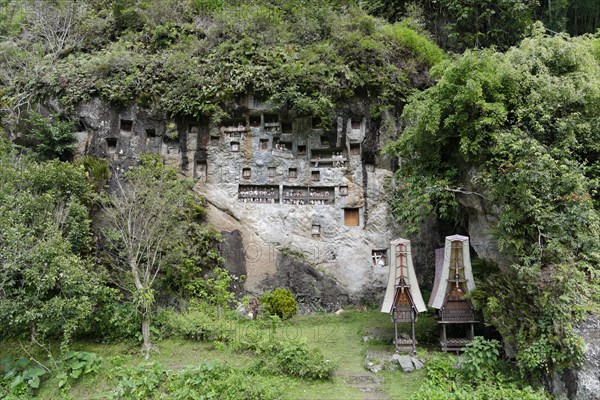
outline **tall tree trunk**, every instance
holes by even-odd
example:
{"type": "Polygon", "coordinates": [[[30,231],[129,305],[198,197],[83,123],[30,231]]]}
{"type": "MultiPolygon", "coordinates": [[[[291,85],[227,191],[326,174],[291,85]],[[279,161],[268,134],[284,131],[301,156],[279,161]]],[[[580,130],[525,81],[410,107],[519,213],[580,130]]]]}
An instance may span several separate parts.
{"type": "Polygon", "coordinates": [[[148,310],[145,311],[142,317],[142,326],[143,346],[143,350],[145,353],[145,360],[148,360],[150,356],[150,351],[153,347],[150,340],[150,320],[148,314],[148,310]]]}
{"type": "MultiPolygon", "coordinates": [[[[153,349],[158,352],[158,349],[152,345],[150,338],[150,307],[146,304],[141,304],[142,310],[141,314],[142,318],[142,327],[143,347],[142,349],[145,354],[145,359],[148,360],[150,356],[150,351],[153,349]]],[[[134,282],[135,287],[139,292],[143,292],[144,286],[140,278],[137,260],[133,257],[130,257],[129,262],[134,282]]]]}

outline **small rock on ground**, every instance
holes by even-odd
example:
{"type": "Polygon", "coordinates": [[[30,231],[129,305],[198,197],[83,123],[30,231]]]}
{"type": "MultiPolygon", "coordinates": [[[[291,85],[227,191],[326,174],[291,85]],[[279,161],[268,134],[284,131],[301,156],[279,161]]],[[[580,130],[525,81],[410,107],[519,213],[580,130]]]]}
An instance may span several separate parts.
{"type": "Polygon", "coordinates": [[[391,365],[390,360],[390,353],[385,351],[381,351],[367,350],[365,362],[365,368],[372,372],[376,373],[384,369],[391,365]]]}
{"type": "Polygon", "coordinates": [[[410,356],[404,355],[400,355],[397,359],[398,364],[399,364],[404,372],[411,372],[415,369],[410,356]]]}
{"type": "Polygon", "coordinates": [[[411,360],[416,371],[424,367],[424,365],[422,361],[415,357],[411,357],[411,360]]]}

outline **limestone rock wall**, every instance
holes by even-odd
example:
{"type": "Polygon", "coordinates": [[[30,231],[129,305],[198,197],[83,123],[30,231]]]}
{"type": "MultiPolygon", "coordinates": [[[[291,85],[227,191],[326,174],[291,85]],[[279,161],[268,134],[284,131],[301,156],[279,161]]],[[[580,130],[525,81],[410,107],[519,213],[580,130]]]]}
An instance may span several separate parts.
{"type": "Polygon", "coordinates": [[[600,316],[596,315],[589,315],[586,321],[578,327],[578,331],[585,343],[585,360],[584,364],[576,373],[576,379],[574,380],[575,388],[574,393],[570,393],[574,399],[581,400],[596,400],[600,399],[600,316]]]}
{"type": "MultiPolygon", "coordinates": [[[[98,99],[80,106],[78,112],[82,132],[78,133],[81,152],[109,158],[117,172],[136,164],[142,152],[159,153],[167,164],[176,166],[182,174],[195,180],[195,189],[207,198],[209,205],[209,221],[225,234],[228,269],[247,274],[245,289],[257,294],[271,287],[301,282],[330,291],[335,285],[340,295],[330,302],[340,305],[365,298],[376,301],[382,295],[388,268],[375,267],[372,259],[373,251],[386,251],[397,232],[388,212],[384,183],[393,174],[379,157],[373,157],[381,143],[376,127],[370,125],[367,113],[355,108],[341,111],[335,115],[333,127],[324,130],[318,119],[299,115],[289,110],[278,110],[251,97],[231,113],[234,117],[217,125],[209,123],[209,119],[171,120],[136,106],[117,111],[98,99]],[[303,260],[308,267],[297,268],[293,279],[283,280],[281,273],[296,268],[289,260],[291,256],[303,260]]],[[[319,307],[330,308],[325,297],[309,294],[319,307]]]]}
{"type": "Polygon", "coordinates": [[[548,386],[554,396],[558,399],[581,400],[596,400],[600,399],[600,319],[598,315],[590,314],[584,322],[580,324],[577,328],[578,333],[585,342],[585,360],[582,366],[578,369],[566,369],[559,374],[555,372],[549,379],[548,386]]]}

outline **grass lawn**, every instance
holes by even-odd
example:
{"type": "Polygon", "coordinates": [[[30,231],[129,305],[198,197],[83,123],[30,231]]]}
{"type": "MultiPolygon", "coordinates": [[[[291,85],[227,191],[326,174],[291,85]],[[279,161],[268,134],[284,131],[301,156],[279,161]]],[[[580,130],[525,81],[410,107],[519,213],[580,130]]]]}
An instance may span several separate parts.
{"type": "MultiPolygon", "coordinates": [[[[363,341],[362,337],[374,331],[391,338],[393,327],[388,315],[373,311],[347,311],[340,314],[321,314],[306,316],[298,316],[278,324],[274,327],[265,321],[231,321],[231,331],[240,338],[252,329],[260,329],[279,339],[286,338],[291,339],[302,338],[308,342],[309,346],[318,348],[326,358],[336,363],[336,376],[330,381],[309,381],[283,376],[268,376],[269,381],[283,390],[283,399],[364,399],[360,390],[348,382],[348,376],[367,373],[364,367],[366,350],[378,350],[395,351],[390,340],[375,340],[363,341]]],[[[105,398],[102,394],[108,392],[115,384],[110,372],[116,365],[138,365],[144,361],[137,345],[124,343],[108,344],[77,342],[72,346],[74,350],[93,352],[102,356],[104,361],[99,373],[76,381],[68,391],[58,390],[58,379],[54,376],[46,380],[37,394],[37,398],[48,399],[82,399],[105,398]]],[[[152,353],[151,361],[158,361],[170,369],[180,369],[208,361],[220,361],[234,367],[245,368],[256,362],[257,358],[254,354],[234,350],[218,342],[199,342],[190,340],[170,338],[156,342],[161,353],[152,353]]],[[[391,399],[408,399],[413,392],[417,390],[425,378],[425,374],[422,370],[409,373],[398,371],[385,371],[377,374],[376,379],[381,381],[381,388],[391,399]]],[[[7,356],[28,356],[18,343],[2,343],[0,358],[7,356]]],[[[33,357],[45,359],[45,351],[32,348],[28,350],[33,357]]],[[[424,321],[422,330],[431,329],[431,323],[424,321]]],[[[420,350],[420,354],[425,355],[426,350],[420,350]]]]}

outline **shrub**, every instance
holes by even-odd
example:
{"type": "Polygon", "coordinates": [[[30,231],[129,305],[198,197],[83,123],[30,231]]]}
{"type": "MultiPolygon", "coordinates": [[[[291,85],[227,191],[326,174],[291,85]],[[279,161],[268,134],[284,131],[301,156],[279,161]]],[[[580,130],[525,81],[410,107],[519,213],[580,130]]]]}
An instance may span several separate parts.
{"type": "Polygon", "coordinates": [[[457,366],[456,358],[448,354],[444,354],[435,357],[426,364],[427,378],[431,385],[450,391],[455,388],[459,378],[460,372],[457,366]]]}
{"type": "Polygon", "coordinates": [[[249,350],[262,358],[253,366],[256,371],[263,371],[311,380],[327,380],[332,378],[336,364],[326,359],[318,349],[310,349],[304,340],[274,340],[272,336],[263,334],[255,330],[241,340],[232,342],[232,345],[241,350],[249,350]]]}
{"type": "Polygon", "coordinates": [[[63,228],[63,237],[71,244],[71,248],[73,252],[80,255],[84,255],[90,253],[93,237],[88,208],[78,200],[71,200],[66,206],[63,228]]]}
{"type": "Polygon", "coordinates": [[[430,39],[414,30],[405,23],[401,22],[392,25],[388,25],[383,28],[384,35],[393,43],[401,44],[412,52],[422,61],[430,65],[434,65],[443,60],[445,56],[442,50],[430,39]]]}
{"type": "Polygon", "coordinates": [[[551,398],[546,395],[542,389],[535,390],[530,387],[520,388],[513,384],[489,382],[474,388],[468,385],[456,388],[452,391],[448,391],[442,388],[433,386],[428,383],[425,384],[409,399],[414,400],[462,400],[466,399],[473,400],[547,400],[551,398]]]}
{"type": "Polygon", "coordinates": [[[298,304],[292,293],[289,289],[277,288],[270,293],[268,292],[261,297],[260,301],[264,306],[266,311],[271,314],[275,314],[284,319],[290,318],[297,313],[298,304]]]}
{"type": "Polygon", "coordinates": [[[111,399],[118,399],[122,398],[129,399],[149,399],[154,397],[154,394],[158,392],[160,387],[166,381],[168,374],[166,367],[158,363],[154,362],[139,365],[135,367],[127,366],[120,367],[116,369],[115,374],[119,379],[117,386],[106,396],[111,399]]]}
{"type": "Polygon", "coordinates": [[[514,378],[514,374],[503,374],[500,369],[501,364],[497,357],[499,343],[495,340],[487,340],[478,336],[469,347],[465,350],[460,367],[457,363],[457,358],[448,354],[437,355],[426,364],[427,381],[411,396],[411,400],[462,400],[466,399],[483,400],[501,399],[506,400],[544,400],[549,398],[541,388],[535,389],[514,378]]]}
{"type": "Polygon", "coordinates": [[[200,310],[191,310],[182,314],[172,311],[163,311],[159,316],[157,322],[162,334],[166,336],[176,335],[180,335],[186,338],[199,341],[204,341],[217,340],[227,342],[233,338],[229,333],[229,321],[222,319],[213,319],[206,313],[200,310]]]}
{"type": "Polygon", "coordinates": [[[467,380],[482,380],[486,376],[493,374],[499,369],[499,353],[500,343],[496,340],[487,340],[480,336],[476,336],[466,347],[461,360],[461,369],[467,380]]]}
{"type": "Polygon", "coordinates": [[[64,161],[72,158],[76,145],[75,129],[73,123],[66,121],[61,121],[56,114],[50,121],[38,113],[33,113],[27,122],[29,126],[27,132],[23,135],[22,140],[24,145],[31,148],[36,156],[42,160],[59,159],[64,161]]]}
{"type": "Polygon", "coordinates": [[[93,186],[96,192],[101,192],[105,185],[107,184],[110,177],[110,171],[108,161],[94,156],[87,155],[82,158],[80,162],[87,174],[89,180],[93,186]]]}
{"type": "Polygon", "coordinates": [[[273,386],[271,382],[256,376],[249,380],[245,371],[237,370],[217,362],[208,362],[192,368],[186,369],[169,377],[167,386],[169,398],[174,400],[216,398],[225,400],[246,399],[252,400],[280,398],[281,390],[273,386]]]}
{"type": "MultiPolygon", "coordinates": [[[[217,306],[220,314],[235,297],[235,293],[230,290],[231,283],[233,278],[227,270],[223,268],[217,267],[211,271],[210,276],[192,279],[186,286],[192,297],[198,300],[203,301],[211,305],[217,306]]],[[[210,240],[208,236],[206,238],[210,240]]]]}
{"type": "Polygon", "coordinates": [[[34,397],[36,390],[40,388],[44,378],[56,373],[59,388],[66,389],[69,381],[76,380],[85,375],[97,373],[102,363],[102,358],[95,353],[75,351],[68,351],[57,360],[49,353],[49,359],[41,363],[31,359],[6,357],[0,360],[0,398],[5,399],[29,398],[34,397]]]}
{"type": "MultiPolygon", "coordinates": [[[[322,380],[331,379],[336,364],[326,359],[318,349],[311,349],[304,341],[294,340],[275,340],[273,331],[269,333],[256,328],[255,324],[250,325],[242,332],[236,331],[234,326],[230,325],[232,321],[222,318],[212,318],[206,313],[197,309],[181,314],[169,310],[161,312],[156,322],[163,332],[172,335],[180,335],[189,339],[203,341],[214,341],[216,346],[222,347],[226,344],[232,349],[239,351],[250,351],[260,358],[255,370],[313,380],[322,380]]],[[[262,398],[249,395],[243,398],[262,398]]]]}
{"type": "Polygon", "coordinates": [[[143,399],[166,398],[177,400],[182,399],[235,399],[266,400],[280,398],[282,389],[273,385],[272,381],[258,376],[248,379],[247,371],[233,368],[218,362],[207,362],[179,371],[169,370],[163,365],[157,362],[135,366],[124,366],[117,369],[115,374],[119,379],[117,385],[110,393],[106,393],[103,398],[118,399],[143,399]]]}
{"type": "Polygon", "coordinates": [[[139,316],[133,304],[125,302],[119,293],[112,289],[108,289],[103,291],[101,300],[99,306],[95,311],[93,318],[94,318],[91,328],[87,333],[91,336],[106,342],[119,341],[126,339],[133,339],[139,331],[139,327],[141,323],[139,316]]]}
{"type": "Polygon", "coordinates": [[[31,360],[23,358],[15,359],[6,357],[0,360],[0,368],[2,372],[0,383],[0,398],[14,396],[17,398],[21,396],[26,397],[33,394],[33,391],[40,387],[42,377],[47,374],[48,370],[41,367],[31,360]]]}
{"type": "Polygon", "coordinates": [[[428,314],[423,314],[416,322],[415,327],[415,331],[416,337],[419,343],[426,344],[437,344],[439,339],[439,325],[433,317],[428,314]]]}
{"type": "Polygon", "coordinates": [[[225,4],[225,0],[192,0],[193,7],[198,13],[203,14],[208,14],[222,9],[225,4]]]}
{"type": "Polygon", "coordinates": [[[312,379],[316,380],[329,379],[332,377],[334,370],[334,365],[330,360],[326,360],[318,349],[309,349],[306,342],[294,340],[281,342],[278,351],[275,356],[276,364],[279,370],[287,375],[298,377],[304,379],[312,379]]]}
{"type": "Polygon", "coordinates": [[[58,386],[61,388],[68,384],[69,380],[76,380],[80,378],[80,376],[97,373],[102,363],[102,358],[95,353],[79,351],[69,351],[63,355],[59,361],[59,363],[61,370],[57,376],[59,381],[58,386]]]}

